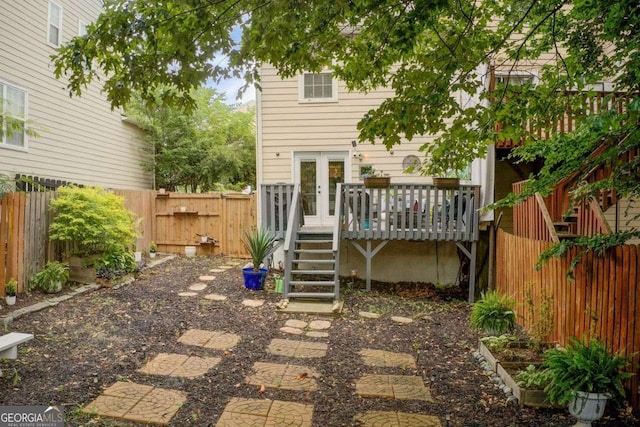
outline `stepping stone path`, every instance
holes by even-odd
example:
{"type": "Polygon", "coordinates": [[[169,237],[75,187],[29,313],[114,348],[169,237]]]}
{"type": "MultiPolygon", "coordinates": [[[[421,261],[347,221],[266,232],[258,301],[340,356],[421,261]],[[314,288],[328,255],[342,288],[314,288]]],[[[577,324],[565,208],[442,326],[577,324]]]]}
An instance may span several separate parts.
{"type": "Polygon", "coordinates": [[[373,411],[364,414],[360,414],[355,417],[355,425],[362,427],[439,427],[442,425],[438,417],[434,416],[396,412],[373,411]]]}
{"type": "Polygon", "coordinates": [[[222,360],[219,358],[212,358],[210,357],[204,358],[193,356],[188,356],[180,354],[173,354],[161,353],[143,367],[137,372],[153,375],[160,375],[178,377],[194,378],[202,376],[209,370],[218,364],[222,360]]]}
{"type": "Polygon", "coordinates": [[[416,369],[416,364],[414,358],[409,354],[403,353],[399,353],[370,349],[365,349],[358,352],[363,358],[364,363],[369,366],[384,367],[396,367],[416,369]]]}
{"type": "Polygon", "coordinates": [[[301,391],[314,391],[318,389],[316,378],[320,375],[308,367],[288,364],[285,365],[272,363],[256,362],[253,366],[254,374],[246,377],[245,382],[249,384],[270,388],[301,391]]]}
{"type": "Polygon", "coordinates": [[[127,382],[117,382],[107,389],[92,402],[85,406],[84,412],[133,421],[148,423],[167,424],[187,399],[186,393],[180,391],[167,389],[127,382]]]}
{"type": "Polygon", "coordinates": [[[207,285],[203,283],[198,283],[191,285],[188,289],[192,291],[201,291],[207,288],[207,285]]]}
{"type": "Polygon", "coordinates": [[[240,336],[235,334],[228,333],[220,331],[212,331],[192,329],[185,332],[178,340],[178,342],[188,345],[196,346],[220,350],[228,350],[234,347],[240,340],[240,336]]]}
{"type": "Polygon", "coordinates": [[[424,400],[422,401],[434,402],[431,396],[429,389],[424,387],[422,378],[417,376],[393,375],[366,375],[356,381],[356,395],[364,397],[375,397],[401,399],[424,400]]]}
{"type": "Polygon", "coordinates": [[[214,273],[222,273],[228,270],[221,268],[215,268],[210,270],[209,271],[209,272],[214,273]]]}
{"type": "Polygon", "coordinates": [[[267,352],[275,355],[302,358],[316,358],[325,356],[328,348],[328,345],[324,343],[308,342],[282,339],[273,339],[267,349],[267,352]]]}
{"type": "Polygon", "coordinates": [[[265,399],[254,399],[232,398],[226,407],[216,426],[221,427],[262,426],[284,426],[311,427],[313,414],[313,406],[290,402],[265,399]]]}
{"type": "Polygon", "coordinates": [[[197,292],[187,291],[185,292],[181,292],[177,294],[181,297],[193,297],[198,295],[198,293],[197,292]]]}
{"type": "Polygon", "coordinates": [[[413,319],[408,318],[404,317],[397,316],[393,316],[392,315],[391,320],[397,323],[405,324],[409,324],[413,322],[413,319]]]}
{"type": "Polygon", "coordinates": [[[218,294],[208,294],[204,296],[205,299],[215,301],[226,301],[228,298],[226,296],[218,294]]]}
{"type": "Polygon", "coordinates": [[[310,337],[321,338],[329,337],[329,333],[322,331],[330,328],[332,322],[324,320],[315,320],[308,323],[304,321],[293,319],[286,320],[285,327],[280,328],[280,331],[288,334],[299,335],[305,334],[310,337]],[[308,331],[304,332],[306,328],[308,331]]]}
{"type": "MultiPolygon", "coordinates": [[[[83,412],[142,423],[167,424],[187,400],[186,392],[127,382],[118,382],[106,389],[93,401],[83,408],[83,412]]],[[[301,427],[312,427],[314,406],[310,404],[266,399],[251,399],[232,397],[217,422],[216,427],[276,427],[280,426],[301,427]]],[[[262,390],[266,388],[311,392],[318,390],[319,373],[309,367],[287,363],[254,362],[252,373],[245,378],[245,382],[262,390]]],[[[429,389],[425,387],[421,377],[405,375],[381,375],[365,374],[360,378],[344,379],[355,382],[356,394],[362,397],[397,399],[407,399],[433,402],[429,389]]],[[[202,357],[173,353],[160,353],[137,371],[142,374],[185,378],[196,381],[221,362],[221,357],[202,357]]],[[[354,425],[365,427],[438,427],[442,425],[438,417],[429,415],[397,412],[371,411],[354,416],[354,425]]],[[[329,344],[321,342],[275,338],[271,341],[266,350],[268,355],[284,358],[326,358],[329,344]]],[[[230,332],[190,329],[178,338],[178,342],[187,346],[198,346],[214,351],[228,351],[241,341],[241,336],[230,332]]],[[[409,354],[362,348],[359,352],[365,366],[377,368],[397,368],[416,369],[415,359],[409,354]]],[[[332,323],[328,320],[313,320],[309,322],[290,318],[279,330],[287,334],[317,338],[329,338],[332,323]]],[[[207,283],[194,283],[178,295],[182,297],[196,297],[207,288],[207,283]]],[[[245,307],[261,307],[265,301],[248,299],[241,302],[245,307]]],[[[212,293],[203,296],[205,300],[226,301],[228,296],[212,293]]],[[[230,262],[209,272],[224,272],[241,264],[230,262]]],[[[359,317],[378,320],[380,314],[360,311],[359,317]]],[[[411,318],[393,316],[391,320],[401,324],[414,322],[411,318]]],[[[200,282],[215,281],[215,276],[204,275],[199,277],[200,282]]]]}

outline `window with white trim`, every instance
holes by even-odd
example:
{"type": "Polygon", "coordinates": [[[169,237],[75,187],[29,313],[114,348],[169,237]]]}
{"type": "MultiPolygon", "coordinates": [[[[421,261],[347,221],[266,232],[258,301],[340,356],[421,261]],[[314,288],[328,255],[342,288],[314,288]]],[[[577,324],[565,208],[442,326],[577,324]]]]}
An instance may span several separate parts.
{"type": "Polygon", "coordinates": [[[532,84],[536,85],[538,82],[537,74],[536,76],[533,72],[525,71],[511,70],[513,71],[503,73],[499,71],[496,71],[496,82],[506,85],[507,84],[510,86],[521,86],[525,84],[532,84]]]}
{"type": "Polygon", "coordinates": [[[60,46],[61,39],[62,33],[62,27],[63,11],[61,6],[52,1],[49,1],[48,22],[48,33],[47,40],[49,45],[56,47],[60,46]]]}
{"type": "Polygon", "coordinates": [[[338,100],[338,89],[337,80],[333,78],[331,70],[324,70],[318,73],[303,72],[300,78],[300,90],[299,97],[301,102],[334,102],[338,100]]]}
{"type": "Polygon", "coordinates": [[[78,27],[78,36],[82,37],[83,36],[87,34],[87,24],[81,20],[79,20],[78,27]]]}
{"type": "Polygon", "coordinates": [[[0,81],[0,147],[6,146],[26,148],[26,123],[27,101],[27,92],[23,90],[0,81]]]}

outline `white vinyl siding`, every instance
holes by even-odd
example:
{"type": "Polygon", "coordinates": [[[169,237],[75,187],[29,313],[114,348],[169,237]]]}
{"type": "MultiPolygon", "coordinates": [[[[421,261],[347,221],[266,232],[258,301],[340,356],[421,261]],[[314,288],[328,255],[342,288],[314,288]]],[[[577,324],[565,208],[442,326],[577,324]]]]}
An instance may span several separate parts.
{"type": "Polygon", "coordinates": [[[25,123],[27,115],[27,92],[21,89],[0,81],[0,99],[2,102],[0,108],[0,116],[1,130],[0,147],[13,147],[26,148],[26,138],[25,123]]]}
{"type": "MultiPolygon", "coordinates": [[[[52,49],[47,42],[48,1],[36,0],[0,1],[0,81],[27,91],[27,128],[34,131],[36,135],[27,134],[27,149],[0,149],[0,172],[10,176],[21,174],[117,189],[144,189],[152,187],[152,175],[141,166],[149,159],[145,145],[141,140],[141,130],[134,125],[122,121],[120,111],[112,111],[110,105],[101,89],[103,80],[95,82],[83,91],[81,97],[69,97],[66,78],[56,79],[52,73],[51,59],[52,49]]],[[[60,37],[61,44],[77,35],[79,21],[92,23],[102,11],[102,0],[55,0],[64,7],[64,23],[60,37]]]]}
{"type": "Polygon", "coordinates": [[[332,77],[331,71],[323,71],[319,73],[304,73],[300,76],[299,97],[300,102],[336,102],[338,99],[338,87],[337,80],[332,77]]]}
{"type": "Polygon", "coordinates": [[[48,39],[47,37],[48,44],[54,47],[59,47],[61,39],[62,31],[63,11],[61,6],[52,1],[49,1],[48,24],[48,39]]]}

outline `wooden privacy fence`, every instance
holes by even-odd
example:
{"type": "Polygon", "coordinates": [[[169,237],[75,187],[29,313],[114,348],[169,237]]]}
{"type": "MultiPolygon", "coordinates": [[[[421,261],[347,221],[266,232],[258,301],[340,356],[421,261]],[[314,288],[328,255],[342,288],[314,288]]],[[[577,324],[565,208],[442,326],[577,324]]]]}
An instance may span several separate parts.
{"type": "Polygon", "coordinates": [[[579,249],[573,247],[565,257],[551,260],[538,271],[534,268],[538,257],[543,250],[551,246],[550,242],[539,241],[513,235],[499,230],[497,245],[496,274],[496,290],[512,297],[518,302],[519,323],[529,330],[540,318],[539,310],[544,304],[546,296],[553,298],[553,331],[549,337],[550,341],[566,344],[569,337],[600,337],[611,350],[633,356],[635,374],[627,386],[628,398],[636,411],[640,408],[639,394],[640,326],[640,247],[636,245],[624,245],[611,250],[602,256],[586,255],[574,271],[575,280],[570,281],[567,275],[571,259],[578,253],[579,249]],[[529,311],[529,298],[534,309],[529,311]]]}
{"type": "MultiPolygon", "coordinates": [[[[125,207],[136,214],[139,237],[136,244],[137,250],[147,253],[152,241],[156,242],[160,252],[184,254],[184,246],[196,246],[198,255],[223,254],[240,257],[249,256],[241,240],[244,230],[249,230],[256,225],[256,202],[254,196],[241,194],[185,194],[175,193],[160,195],[151,190],[113,190],[114,194],[123,196],[125,207]],[[206,234],[217,242],[201,243],[199,234],[206,234]],[[185,212],[181,212],[180,206],[185,206],[185,212]]],[[[4,285],[12,277],[18,281],[18,292],[26,290],[29,278],[43,268],[47,261],[55,258],[54,246],[50,243],[48,230],[51,219],[49,203],[57,194],[53,192],[13,192],[0,197],[0,295],[4,295],[4,285]]]]}

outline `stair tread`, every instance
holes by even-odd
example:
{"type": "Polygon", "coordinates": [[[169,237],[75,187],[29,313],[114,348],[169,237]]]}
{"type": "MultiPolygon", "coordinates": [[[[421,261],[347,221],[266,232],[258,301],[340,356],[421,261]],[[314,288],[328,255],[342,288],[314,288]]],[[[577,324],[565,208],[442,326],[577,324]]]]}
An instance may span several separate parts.
{"type": "Polygon", "coordinates": [[[293,270],[292,269],[291,274],[335,274],[335,270],[293,270]]]}
{"type": "Polygon", "coordinates": [[[300,281],[290,280],[288,285],[306,285],[327,286],[333,286],[335,285],[335,281],[300,281]]]}
{"type": "Polygon", "coordinates": [[[295,249],[294,252],[297,253],[311,253],[318,254],[333,253],[333,249],[295,249]]]}
{"type": "Polygon", "coordinates": [[[292,292],[287,294],[287,298],[335,298],[336,293],[325,293],[317,292],[319,293],[309,292],[292,292]]]}
{"type": "Polygon", "coordinates": [[[324,263],[335,263],[335,259],[295,259],[291,261],[293,262],[291,263],[298,263],[296,264],[303,263],[319,263],[317,264],[324,263]]]}

